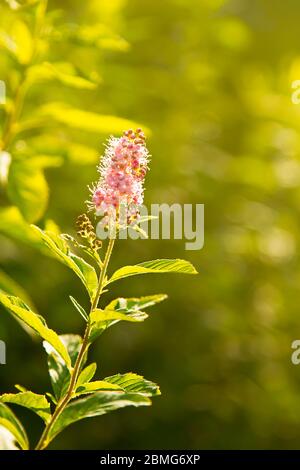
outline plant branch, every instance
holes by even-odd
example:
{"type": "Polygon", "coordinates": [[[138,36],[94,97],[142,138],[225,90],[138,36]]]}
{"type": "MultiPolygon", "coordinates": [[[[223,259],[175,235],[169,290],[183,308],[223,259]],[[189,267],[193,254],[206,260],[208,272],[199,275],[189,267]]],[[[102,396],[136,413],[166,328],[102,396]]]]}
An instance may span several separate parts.
{"type": "MultiPolygon", "coordinates": [[[[88,323],[84,334],[82,345],[79,352],[72,372],[69,386],[65,396],[59,401],[50,421],[46,426],[38,443],[35,450],[42,450],[46,448],[49,443],[48,437],[50,432],[58,418],[73,397],[84,357],[88,349],[89,345],[90,323],[88,323]]],[[[91,303],[90,313],[97,308],[103,289],[108,266],[114,245],[115,239],[111,238],[109,241],[102,268],[100,273],[97,291],[94,298],[91,303]]]]}

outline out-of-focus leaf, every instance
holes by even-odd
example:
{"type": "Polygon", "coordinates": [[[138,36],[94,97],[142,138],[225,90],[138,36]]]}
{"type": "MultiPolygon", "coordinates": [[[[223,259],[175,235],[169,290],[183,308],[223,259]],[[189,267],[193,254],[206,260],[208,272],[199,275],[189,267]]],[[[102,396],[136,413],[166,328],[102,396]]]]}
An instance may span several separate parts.
{"type": "MultiPolygon", "coordinates": [[[[29,245],[48,255],[49,255],[49,250],[45,246],[40,236],[24,219],[17,207],[6,207],[0,209],[0,233],[9,237],[13,239],[29,245]]],[[[46,221],[45,228],[50,230],[54,233],[54,224],[50,221],[46,221]]]]}
{"type": "Polygon", "coordinates": [[[46,424],[50,421],[51,415],[50,405],[45,396],[34,393],[30,391],[21,392],[16,394],[8,393],[0,395],[0,402],[5,403],[11,403],[19,405],[29,409],[41,417],[46,424]]]}
{"type": "Polygon", "coordinates": [[[91,90],[96,88],[97,84],[78,75],[72,64],[68,63],[61,63],[55,64],[44,62],[44,63],[32,66],[29,71],[28,75],[28,79],[30,83],[37,81],[52,80],[56,80],[65,85],[73,88],[82,89],[87,89],[91,90]]]}
{"type": "MultiPolygon", "coordinates": [[[[39,111],[40,115],[46,116],[60,123],[70,127],[80,129],[86,131],[105,134],[116,133],[120,133],[129,128],[134,128],[141,127],[141,125],[130,120],[110,115],[104,115],[79,109],[73,108],[63,103],[51,103],[42,107],[39,111]]],[[[149,130],[143,126],[144,131],[149,134],[149,130]]]]}
{"type": "Polygon", "coordinates": [[[9,169],[11,162],[11,156],[8,152],[4,151],[0,151],[0,183],[4,185],[7,183],[8,173],[9,175],[9,169]]]}
{"type": "Polygon", "coordinates": [[[28,305],[33,306],[33,303],[31,299],[25,290],[20,285],[1,269],[0,270],[0,291],[2,290],[3,291],[7,293],[7,294],[14,295],[23,299],[28,305]]]}
{"type": "Polygon", "coordinates": [[[44,319],[39,315],[30,310],[30,308],[21,300],[18,297],[10,296],[4,293],[0,292],[0,303],[6,308],[37,333],[45,340],[49,342],[61,356],[68,365],[69,366],[71,365],[70,358],[64,345],[61,341],[58,335],[51,329],[49,329],[44,319]]]}
{"type": "Polygon", "coordinates": [[[109,391],[104,392],[100,391],[89,395],[81,399],[75,400],[68,405],[57,420],[49,434],[49,442],[59,433],[70,424],[85,418],[99,416],[114,410],[129,406],[133,406],[137,407],[142,406],[148,406],[152,404],[149,398],[139,394],[128,393],[121,391],[109,391]]]}
{"type": "Polygon", "coordinates": [[[56,255],[58,259],[73,270],[81,280],[84,285],[89,293],[90,297],[93,298],[97,290],[98,284],[98,280],[97,275],[95,269],[84,260],[76,255],[70,252],[67,244],[63,238],[51,232],[43,231],[39,227],[33,226],[37,233],[39,233],[41,238],[50,250],[56,255]]]}
{"type": "Polygon", "coordinates": [[[19,209],[21,213],[28,222],[35,222],[41,218],[47,206],[48,200],[48,186],[42,170],[37,167],[26,162],[13,161],[10,167],[8,178],[8,194],[11,200],[19,209]]]}
{"type": "Polygon", "coordinates": [[[127,51],[129,48],[129,44],[126,40],[114,33],[105,24],[97,23],[91,25],[87,25],[69,24],[62,28],[62,33],[61,37],[67,37],[72,40],[76,43],[82,46],[95,47],[102,49],[123,51],[127,51]]]}
{"type": "Polygon", "coordinates": [[[0,31],[0,47],[4,48],[17,59],[20,64],[24,65],[28,64],[31,60],[33,52],[33,40],[30,31],[26,23],[17,18],[13,23],[9,33],[5,31],[0,31]]]}
{"type": "MultiPolygon", "coordinates": [[[[0,268],[0,290],[8,294],[16,296],[23,299],[26,304],[33,308],[34,308],[33,302],[24,289],[9,276],[2,270],[0,268]]],[[[35,336],[35,332],[16,316],[15,318],[21,326],[29,335],[33,337],[35,336]]]]}
{"type": "Polygon", "coordinates": [[[159,259],[157,260],[149,261],[137,264],[137,265],[123,267],[117,270],[107,282],[108,284],[117,280],[131,276],[135,275],[151,273],[170,273],[172,272],[177,273],[194,274],[198,274],[194,267],[190,262],[184,260],[178,259],[159,259]]]}
{"type": "Polygon", "coordinates": [[[4,403],[0,403],[0,450],[16,450],[15,441],[20,445],[21,449],[26,450],[29,448],[29,444],[27,436],[25,431],[21,423],[10,409],[4,403]]]}
{"type": "MultiPolygon", "coordinates": [[[[68,367],[66,363],[53,347],[53,346],[44,340],[43,345],[48,355],[48,368],[51,382],[56,401],[57,399],[58,401],[61,397],[67,390],[70,380],[70,372],[68,367]]],[[[66,348],[70,357],[72,368],[74,365],[81,346],[82,342],[82,338],[78,335],[61,335],[59,338],[66,348]]]]}

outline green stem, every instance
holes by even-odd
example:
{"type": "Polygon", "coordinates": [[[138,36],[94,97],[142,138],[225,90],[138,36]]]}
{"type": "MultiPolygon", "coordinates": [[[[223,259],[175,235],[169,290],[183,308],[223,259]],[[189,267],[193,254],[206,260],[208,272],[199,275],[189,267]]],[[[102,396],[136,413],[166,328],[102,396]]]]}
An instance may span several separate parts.
{"type": "MultiPolygon", "coordinates": [[[[81,368],[84,356],[87,351],[89,346],[90,325],[88,322],[84,335],[82,344],[79,352],[72,372],[69,386],[65,396],[59,401],[50,421],[46,426],[36,447],[35,450],[42,450],[46,448],[50,442],[48,438],[50,432],[58,418],[73,397],[75,391],[78,378],[81,368]]],[[[100,273],[97,291],[91,304],[90,313],[97,308],[103,289],[108,266],[114,245],[115,239],[110,239],[103,263],[102,269],[100,273]]]]}

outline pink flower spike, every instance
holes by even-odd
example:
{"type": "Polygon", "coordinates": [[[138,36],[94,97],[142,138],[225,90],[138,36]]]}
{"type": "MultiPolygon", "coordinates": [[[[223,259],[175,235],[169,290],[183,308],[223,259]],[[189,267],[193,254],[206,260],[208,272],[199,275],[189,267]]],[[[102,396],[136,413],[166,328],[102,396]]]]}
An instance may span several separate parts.
{"type": "Polygon", "coordinates": [[[149,154],[145,144],[145,137],[141,129],[137,129],[136,131],[130,130],[124,132],[122,137],[118,138],[112,137],[108,140],[104,155],[98,168],[100,175],[98,183],[91,188],[92,195],[91,200],[88,204],[90,209],[104,216],[106,221],[110,213],[110,208],[114,208],[118,215],[121,204],[127,206],[131,216],[138,217],[138,207],[132,207],[143,204],[143,197],[144,189],[143,185],[145,176],[148,168],[149,154]]]}

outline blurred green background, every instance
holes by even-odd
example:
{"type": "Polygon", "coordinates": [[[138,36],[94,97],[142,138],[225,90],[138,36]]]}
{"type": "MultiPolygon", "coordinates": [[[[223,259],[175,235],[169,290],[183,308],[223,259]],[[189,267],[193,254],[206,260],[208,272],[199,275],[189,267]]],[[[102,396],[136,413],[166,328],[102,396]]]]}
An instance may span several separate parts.
{"type": "MultiPolygon", "coordinates": [[[[168,301],[155,307],[146,323],[135,325],[119,324],[103,335],[92,350],[91,358],[99,363],[97,378],[120,372],[134,371],[161,384],[162,395],[147,409],[127,409],[72,425],[50,445],[51,449],[164,449],[298,448],[300,440],[300,367],[291,364],[291,342],[300,337],[299,295],[300,289],[299,228],[300,184],[300,106],[292,103],[292,81],[300,79],[299,4],[298,0],[142,0],[49,0],[48,39],[41,43],[39,54],[52,63],[70,62],[79,74],[97,85],[89,89],[69,87],[63,80],[37,82],[28,91],[20,119],[30,124],[10,143],[10,153],[17,158],[40,154],[62,159],[58,166],[46,169],[46,177],[50,190],[47,208],[36,222],[43,226],[46,219],[53,219],[64,232],[74,233],[74,218],[85,210],[84,202],[88,196],[87,185],[96,179],[96,165],[107,136],[122,126],[123,122],[102,120],[100,125],[82,119],[72,124],[64,122],[64,110],[55,105],[50,112],[44,106],[49,103],[66,103],[73,108],[132,120],[152,130],[147,143],[153,158],[146,184],[146,203],[205,203],[205,247],[200,251],[185,251],[184,241],[163,240],[119,241],[115,250],[110,269],[160,257],[189,259],[199,271],[199,276],[172,275],[135,278],[121,281],[106,298],[164,292],[170,295],[168,301]],[[100,37],[92,36],[91,44],[82,44],[89,34],[74,38],[75,24],[100,31],[100,37]],[[41,112],[44,120],[35,126],[31,123],[41,112]]],[[[85,306],[87,300],[78,280],[62,265],[41,253],[26,238],[23,226],[0,213],[1,269],[26,290],[51,327],[63,333],[83,331],[83,324],[67,298],[71,293],[85,306]]],[[[42,392],[49,388],[45,354],[7,313],[1,309],[0,338],[7,343],[7,366],[0,366],[0,392],[12,391],[15,382],[42,392]]],[[[16,64],[4,47],[0,52],[0,78],[7,83],[8,108],[24,66],[16,64]]],[[[16,16],[30,26],[32,5],[28,9],[10,10],[6,1],[0,0],[0,26],[9,29],[16,16]]],[[[36,440],[41,430],[40,419],[16,407],[36,440]]],[[[1,205],[5,209],[18,199],[1,189],[1,205]]],[[[35,205],[42,197],[36,184],[35,205]]],[[[5,111],[2,106],[0,113],[5,122],[5,111]]]]}

